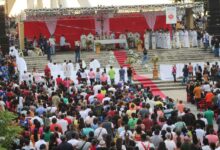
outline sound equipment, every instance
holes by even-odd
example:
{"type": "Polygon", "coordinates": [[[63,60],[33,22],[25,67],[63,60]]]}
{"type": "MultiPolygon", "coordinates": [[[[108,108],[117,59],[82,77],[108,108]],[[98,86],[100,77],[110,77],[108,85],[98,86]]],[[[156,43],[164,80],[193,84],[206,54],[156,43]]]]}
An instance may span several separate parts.
{"type": "Polygon", "coordinates": [[[9,50],[9,44],[8,37],[6,35],[6,22],[5,20],[6,18],[4,6],[0,6],[0,43],[1,49],[3,53],[3,54],[7,54],[9,50]]]}
{"type": "Polygon", "coordinates": [[[208,9],[207,14],[208,14],[207,21],[208,25],[207,23],[207,29],[208,33],[216,35],[219,37],[220,37],[220,17],[219,19],[220,13],[220,0],[208,0],[208,6],[207,11],[208,9]]]}

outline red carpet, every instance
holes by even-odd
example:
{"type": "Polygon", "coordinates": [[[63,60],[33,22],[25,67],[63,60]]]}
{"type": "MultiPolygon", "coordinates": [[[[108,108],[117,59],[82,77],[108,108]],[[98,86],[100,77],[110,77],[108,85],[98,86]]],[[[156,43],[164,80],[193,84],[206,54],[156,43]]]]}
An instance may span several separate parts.
{"type": "MultiPolygon", "coordinates": [[[[153,93],[153,95],[161,95],[159,96],[163,98],[167,97],[165,95],[157,86],[151,79],[146,76],[141,75],[137,75],[135,69],[133,69],[134,75],[133,80],[136,81],[140,82],[144,87],[150,87],[153,93]]],[[[115,58],[116,58],[120,66],[129,67],[130,65],[125,63],[126,59],[127,59],[127,55],[126,51],[114,51],[115,58]]]]}

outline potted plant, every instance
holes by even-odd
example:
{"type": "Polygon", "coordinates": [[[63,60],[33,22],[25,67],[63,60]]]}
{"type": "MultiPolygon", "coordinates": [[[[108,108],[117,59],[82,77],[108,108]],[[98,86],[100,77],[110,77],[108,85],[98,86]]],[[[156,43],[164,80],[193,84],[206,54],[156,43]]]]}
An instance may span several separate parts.
{"type": "Polygon", "coordinates": [[[137,47],[138,52],[139,51],[143,51],[142,44],[143,44],[142,40],[138,39],[137,42],[137,46],[136,44],[137,47]]]}
{"type": "Polygon", "coordinates": [[[96,52],[98,55],[100,53],[101,47],[101,42],[100,44],[99,42],[95,44],[96,52]]]}
{"type": "Polygon", "coordinates": [[[153,64],[153,79],[158,79],[158,71],[157,64],[159,60],[159,57],[157,56],[153,56],[155,57],[152,57],[151,61],[153,64]]]}

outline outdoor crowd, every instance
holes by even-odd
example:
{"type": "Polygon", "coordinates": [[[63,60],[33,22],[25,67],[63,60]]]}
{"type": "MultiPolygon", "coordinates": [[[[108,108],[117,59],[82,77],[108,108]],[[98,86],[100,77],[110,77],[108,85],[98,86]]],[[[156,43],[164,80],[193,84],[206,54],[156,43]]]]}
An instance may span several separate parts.
{"type": "MultiPolygon", "coordinates": [[[[158,96],[154,95],[149,87],[145,88],[129,83],[120,82],[115,84],[112,77],[111,84],[104,82],[100,83],[97,79],[89,85],[81,79],[76,86],[75,81],[67,82],[60,77],[53,79],[49,67],[45,67],[45,71],[44,80],[37,82],[29,77],[29,81],[23,81],[19,83],[15,75],[17,66],[9,67],[8,60],[14,60],[8,57],[1,62],[1,68],[6,68],[1,72],[0,81],[0,107],[1,111],[8,110],[18,114],[17,124],[23,128],[23,132],[13,145],[13,149],[32,150],[71,150],[75,149],[82,150],[100,150],[104,149],[109,150],[133,150],[137,149],[142,150],[211,150],[219,150],[219,142],[218,131],[213,128],[214,120],[214,115],[213,111],[209,109],[203,113],[195,114],[191,112],[189,108],[186,108],[182,100],[177,102],[170,98],[163,99],[158,96]]],[[[197,96],[195,87],[193,94],[197,96]]],[[[115,72],[112,72],[113,77],[115,72]]],[[[218,118],[217,123],[220,122],[218,118]]]]}

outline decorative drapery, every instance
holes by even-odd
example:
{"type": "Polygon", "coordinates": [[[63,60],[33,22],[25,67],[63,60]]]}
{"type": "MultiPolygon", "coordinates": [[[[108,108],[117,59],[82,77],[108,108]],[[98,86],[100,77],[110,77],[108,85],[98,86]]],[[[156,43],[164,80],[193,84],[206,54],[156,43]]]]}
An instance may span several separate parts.
{"type": "Polygon", "coordinates": [[[102,32],[102,23],[103,25],[103,33],[105,33],[109,34],[110,30],[109,21],[109,15],[102,15],[104,16],[99,16],[95,18],[95,27],[96,31],[100,36],[102,32]]]}
{"type": "Polygon", "coordinates": [[[152,30],[154,30],[154,27],[156,22],[157,16],[159,16],[165,14],[161,11],[159,12],[147,12],[143,14],[145,18],[147,23],[148,23],[149,28],[152,30]]]}
{"type": "Polygon", "coordinates": [[[45,21],[47,27],[50,34],[51,35],[53,35],[55,32],[57,24],[57,19],[56,18],[52,18],[45,21]]]}

